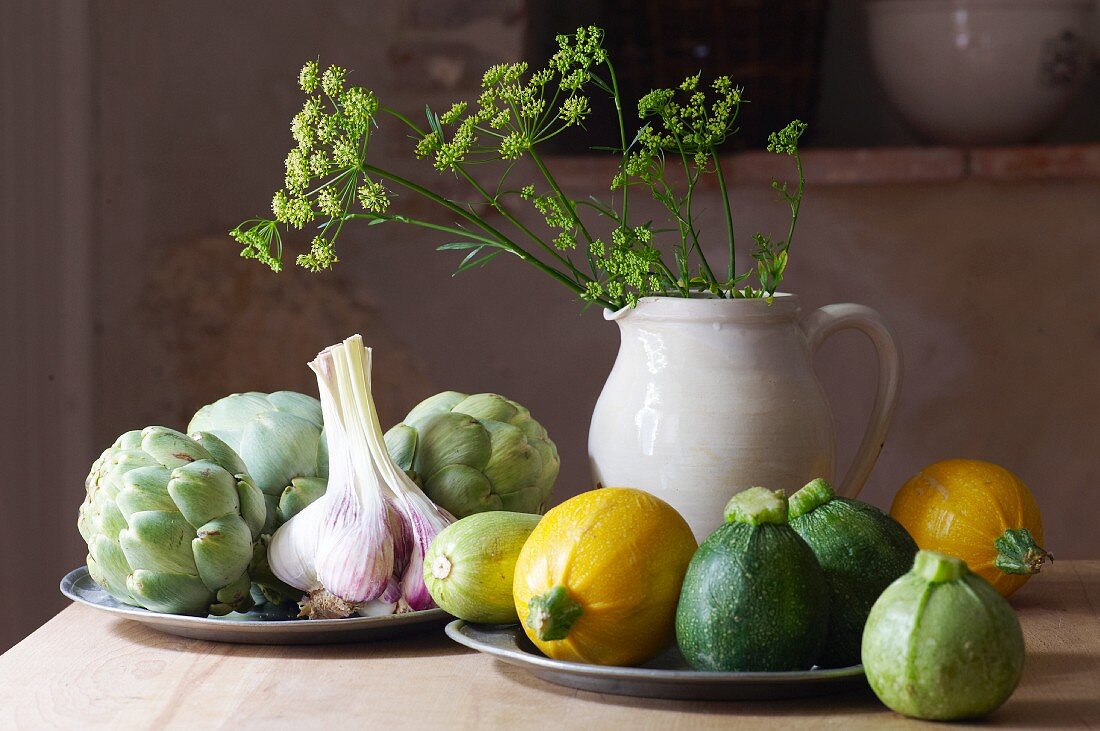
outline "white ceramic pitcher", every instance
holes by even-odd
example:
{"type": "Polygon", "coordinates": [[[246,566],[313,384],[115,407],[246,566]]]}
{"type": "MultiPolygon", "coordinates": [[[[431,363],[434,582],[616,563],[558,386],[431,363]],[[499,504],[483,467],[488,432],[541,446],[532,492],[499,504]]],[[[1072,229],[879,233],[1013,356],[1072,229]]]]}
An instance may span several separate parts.
{"type": "Polygon", "coordinates": [[[812,356],[824,339],[838,330],[854,328],[870,336],[879,357],[877,393],[866,434],[837,493],[853,498],[861,490],[880,452],[899,393],[901,362],[896,338],[884,318],[871,308],[854,304],[830,304],[801,319],[798,297],[778,293],[770,303],[762,299],[643,298],[635,308],[604,313],[622,329],[619,354],[594,410],[589,437],[590,464],[597,485],[638,487],[661,497],[682,513],[700,541],[722,523],[724,505],[735,492],[757,485],[793,492],[818,475],[833,480],[835,456],[835,425],[823,389],[812,368],[812,356]]]}

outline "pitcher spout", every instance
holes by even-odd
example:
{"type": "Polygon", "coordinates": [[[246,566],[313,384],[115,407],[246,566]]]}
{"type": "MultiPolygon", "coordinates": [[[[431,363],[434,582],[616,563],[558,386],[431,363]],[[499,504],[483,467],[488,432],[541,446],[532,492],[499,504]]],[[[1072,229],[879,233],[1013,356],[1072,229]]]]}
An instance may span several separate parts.
{"type": "Polygon", "coordinates": [[[604,319],[607,321],[618,321],[628,315],[633,308],[629,306],[625,306],[617,310],[604,309],[603,312],[604,319]]]}

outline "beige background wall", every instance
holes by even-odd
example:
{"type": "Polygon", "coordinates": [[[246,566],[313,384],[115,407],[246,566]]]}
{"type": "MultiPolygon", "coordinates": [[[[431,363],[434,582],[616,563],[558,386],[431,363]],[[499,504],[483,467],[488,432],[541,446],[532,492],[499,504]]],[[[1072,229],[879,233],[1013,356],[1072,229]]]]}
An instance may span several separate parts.
{"type": "MultiPolygon", "coordinates": [[[[518,1],[312,3],[96,3],[88,16],[91,52],[88,59],[94,203],[91,227],[90,306],[52,314],[50,322],[89,321],[90,398],[83,444],[67,449],[73,461],[51,466],[47,483],[5,482],[1,489],[22,509],[0,511],[5,592],[20,597],[0,606],[0,648],[22,636],[63,604],[55,580],[83,559],[74,521],[86,465],[122,431],[152,423],[181,427],[195,408],[227,392],[246,389],[313,388],[305,363],[318,349],[356,330],[377,345],[383,385],[378,396],[385,420],[394,421],[419,399],[444,388],[499,391],[526,404],[557,441],[564,461],[558,499],[588,488],[585,445],[588,417],[617,350],[617,330],[540,275],[508,260],[451,279],[456,258],[432,251],[432,239],[398,226],[348,230],[337,272],[313,277],[295,271],[277,276],[239,258],[223,231],[264,206],[281,178],[281,158],[289,144],[288,121],[299,103],[292,84],[302,60],[316,55],[348,66],[392,105],[416,114],[426,100],[437,107],[467,96],[488,63],[520,54],[523,9],[518,1]]],[[[1033,487],[1047,519],[1050,549],[1060,557],[1099,556],[1093,481],[1100,430],[1100,186],[1097,180],[814,186],[812,178],[788,280],[808,308],[849,299],[876,307],[895,325],[903,344],[907,377],[893,431],[864,496],[883,507],[903,480],[929,461],[955,456],[985,457],[1011,467],[1033,487]]],[[[839,423],[841,465],[855,449],[873,390],[872,349],[856,334],[842,334],[823,348],[818,364],[839,423]]],[[[763,184],[737,186],[733,206],[742,231],[780,229],[786,215],[763,184]]],[[[858,39],[847,24],[830,30],[828,70],[858,39]]],[[[406,165],[408,141],[397,136],[386,141],[385,158],[431,179],[431,170],[406,165]]],[[[854,89],[874,88],[866,69],[839,63],[854,89]]],[[[704,200],[704,230],[720,231],[718,199],[704,200]]],[[[9,423],[23,423],[32,404],[12,398],[9,423]]],[[[825,108],[824,129],[844,129],[844,110],[825,108]]],[[[17,333],[30,342],[42,336],[32,314],[17,333]]],[[[863,90],[870,114],[888,118],[880,99],[863,90]]],[[[45,463],[44,430],[10,437],[35,442],[45,463]]],[[[67,407],[55,399],[38,408],[58,420],[67,407]]],[[[25,390],[25,383],[3,382],[5,397],[25,390]]],[[[53,191],[51,178],[30,178],[53,191]]],[[[896,128],[886,139],[905,140],[896,128]]],[[[45,376],[30,369],[19,378],[45,376]]]]}

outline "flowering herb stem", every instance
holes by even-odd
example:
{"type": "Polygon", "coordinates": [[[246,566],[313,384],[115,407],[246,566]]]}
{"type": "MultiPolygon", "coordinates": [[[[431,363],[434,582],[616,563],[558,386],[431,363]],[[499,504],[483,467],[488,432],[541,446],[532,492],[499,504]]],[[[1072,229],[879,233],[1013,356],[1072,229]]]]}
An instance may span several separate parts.
{"type": "Polygon", "coordinates": [[[485,202],[495,210],[510,223],[550,254],[554,258],[569,269],[575,282],[580,283],[587,278],[576,268],[571,259],[561,254],[520,221],[499,202],[499,197],[491,194],[460,165],[456,167],[457,172],[473,187],[481,194],[485,202]]]}
{"type": "MultiPolygon", "coordinates": [[[[533,265],[579,294],[584,293],[584,288],[557,270],[550,267],[515,243],[505,235],[493,227],[481,217],[467,211],[455,203],[405,178],[368,164],[364,164],[364,170],[377,175],[420,195],[440,205],[486,231],[492,239],[504,249],[518,257],[522,260],[533,265]]],[[[425,223],[414,219],[393,219],[399,222],[419,226],[425,223]]],[[[614,306],[609,302],[599,302],[607,306],[614,306]]],[[[431,229],[435,226],[424,226],[431,229]]]]}
{"type": "Polygon", "coordinates": [[[574,223],[583,234],[588,245],[586,249],[586,257],[590,266],[593,280],[598,280],[597,267],[590,250],[594,239],[579,216],[572,200],[568,198],[548,168],[533,148],[529,151],[531,159],[539,170],[559,200],[568,212],[574,223]]]}
{"type": "MultiPolygon", "coordinates": [[[[613,66],[609,58],[606,65],[611,83],[611,94],[615,107],[620,134],[620,151],[619,172],[622,173],[628,151],[626,139],[626,128],[624,120],[621,96],[613,66]]],[[[622,192],[621,215],[619,219],[620,228],[626,229],[629,213],[629,186],[624,186],[622,192]]]]}
{"type": "Polygon", "coordinates": [[[768,151],[794,156],[799,183],[793,192],[775,180],[773,187],[792,210],[786,238],[777,242],[755,233],[754,267],[737,275],[732,207],[717,149],[736,131],[742,91],[724,76],[704,85],[699,74],[688,77],[678,88],[653,90],[636,103],[641,126],[630,137],[615,69],[603,46],[603,30],[590,27],[557,38],[559,48],[545,67],[530,73],[526,63],[499,64],[485,71],[480,96],[473,102],[459,101],[440,115],[426,108],[427,129],[380,102],[372,91],[348,84],[346,69],[307,61],[297,80],[307,99],[290,126],[296,146],[287,154],[285,184],[272,199],[273,218],[257,217],[246,220],[230,232],[242,246],[242,255],[281,270],[284,252],[283,231],[315,223],[319,232],[295,262],[316,272],[337,264],[336,242],[348,221],[364,219],[371,223],[403,223],[460,239],[437,248],[468,251],[456,273],[484,264],[505,250],[561,283],[582,300],[612,309],[635,305],[643,296],[770,297],[782,280],[806,184],[797,144],[807,125],[797,120],[768,138],[768,151]],[[606,94],[613,103],[619,128],[618,147],[602,148],[619,155],[608,204],[594,198],[575,200],[562,189],[537,147],[571,128],[582,126],[591,111],[589,94],[606,94]],[[415,157],[426,160],[440,173],[451,172],[475,192],[489,209],[450,198],[372,161],[370,143],[387,116],[416,135],[415,157]],[[730,258],[726,281],[719,281],[707,259],[695,218],[695,197],[703,175],[715,174],[723,203],[730,258]],[[391,212],[390,185],[418,194],[456,219],[454,224],[442,224],[391,212]],[[631,222],[633,188],[646,192],[666,210],[665,222],[631,222]],[[546,232],[538,231],[503,203],[504,195],[517,195],[545,218],[546,232]],[[530,161],[542,179],[516,190],[505,184],[522,158],[530,161]],[[666,177],[668,155],[679,156],[687,180],[675,188],[666,177]],[[476,164],[503,168],[496,186],[486,185],[471,172],[476,164]],[[494,213],[510,225],[509,232],[537,245],[526,249],[489,220],[494,213]],[[611,224],[604,234],[580,215],[585,206],[611,224]],[[576,266],[571,252],[581,246],[588,272],[576,266]],[[679,233],[679,241],[662,250],[670,232],[679,233]],[[742,284],[755,274],[760,286],[742,284]]]}
{"type": "Polygon", "coordinates": [[[719,192],[723,203],[728,243],[728,260],[727,278],[730,282],[734,281],[736,268],[735,249],[735,235],[730,197],[727,187],[720,158],[715,150],[711,155],[714,162],[719,192]]]}

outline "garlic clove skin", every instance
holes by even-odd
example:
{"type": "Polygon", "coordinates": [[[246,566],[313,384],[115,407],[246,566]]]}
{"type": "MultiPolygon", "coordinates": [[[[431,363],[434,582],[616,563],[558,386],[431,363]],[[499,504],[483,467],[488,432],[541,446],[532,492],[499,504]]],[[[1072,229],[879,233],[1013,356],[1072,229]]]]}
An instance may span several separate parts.
{"type": "Polygon", "coordinates": [[[357,614],[366,617],[388,616],[402,611],[402,590],[399,582],[392,575],[384,592],[377,598],[358,607],[357,614]]]}
{"type": "Polygon", "coordinates": [[[268,544],[268,562],[273,574],[283,582],[306,593],[320,589],[321,585],[318,579],[315,562],[318,551],[321,534],[320,528],[325,516],[324,498],[308,506],[276,530],[268,544]]]}
{"type": "Polygon", "coordinates": [[[405,516],[412,529],[413,543],[409,563],[402,575],[401,582],[403,595],[410,608],[415,611],[434,607],[435,603],[427,589],[423,575],[424,557],[433,539],[441,530],[452,522],[453,518],[449,520],[434,505],[417,505],[415,500],[406,500],[403,506],[406,510],[405,516]]]}
{"type": "Polygon", "coordinates": [[[327,510],[317,552],[316,567],[318,582],[330,593],[354,605],[374,600],[385,591],[393,571],[394,557],[394,540],[390,531],[385,503],[381,501],[375,506],[358,505],[354,500],[344,501],[336,499],[325,503],[327,510]],[[370,512],[372,507],[381,508],[370,512]]]}

